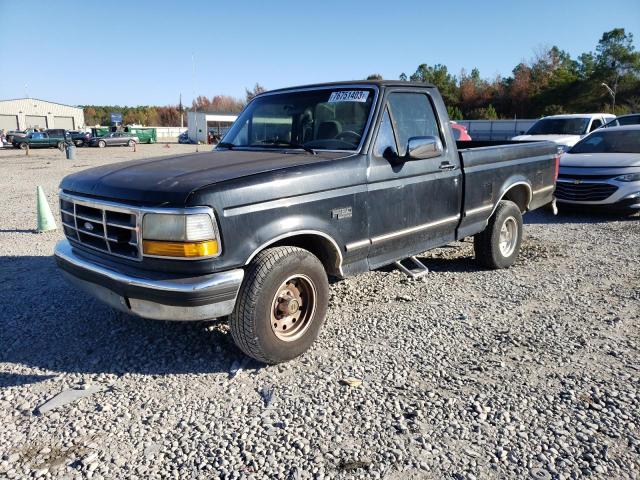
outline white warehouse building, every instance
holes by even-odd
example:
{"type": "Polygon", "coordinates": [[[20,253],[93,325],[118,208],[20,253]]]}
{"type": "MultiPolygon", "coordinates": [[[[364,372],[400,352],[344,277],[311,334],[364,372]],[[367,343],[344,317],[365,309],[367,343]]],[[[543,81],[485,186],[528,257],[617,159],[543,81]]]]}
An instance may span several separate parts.
{"type": "Polygon", "coordinates": [[[215,134],[220,135],[224,135],[232,125],[238,115],[234,113],[213,113],[188,111],[188,137],[193,141],[207,143],[208,133],[210,131],[215,134]]]}
{"type": "Polygon", "coordinates": [[[59,128],[69,130],[73,130],[85,127],[84,118],[84,113],[82,108],[31,98],[21,98],[23,99],[0,100],[0,130],[8,131],[13,130],[24,130],[30,128],[46,129],[59,128]]]}

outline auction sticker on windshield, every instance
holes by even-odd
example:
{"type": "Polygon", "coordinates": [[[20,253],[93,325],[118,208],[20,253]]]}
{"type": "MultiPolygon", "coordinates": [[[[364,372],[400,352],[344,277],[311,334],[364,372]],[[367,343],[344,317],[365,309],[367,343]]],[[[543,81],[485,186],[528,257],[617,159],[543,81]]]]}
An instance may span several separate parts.
{"type": "Polygon", "coordinates": [[[366,91],[344,91],[332,92],[329,98],[328,103],[342,102],[366,102],[369,92],[365,90],[366,91]]]}

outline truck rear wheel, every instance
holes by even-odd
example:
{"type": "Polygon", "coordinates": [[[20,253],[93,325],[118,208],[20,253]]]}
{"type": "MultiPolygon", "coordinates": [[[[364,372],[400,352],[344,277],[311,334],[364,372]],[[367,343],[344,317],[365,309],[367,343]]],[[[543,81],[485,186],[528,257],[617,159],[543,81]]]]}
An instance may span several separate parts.
{"type": "Polygon", "coordinates": [[[483,266],[494,269],[507,268],[514,264],[519,253],[523,234],[523,228],[522,215],[517,205],[510,201],[500,201],[485,230],[474,237],[474,248],[476,261],[483,266]]]}
{"type": "Polygon", "coordinates": [[[287,246],[267,249],[257,255],[249,265],[233,312],[229,318],[231,333],[236,345],[246,354],[261,362],[275,364],[293,359],[308,350],[317,337],[326,316],[328,301],[328,282],[327,275],[320,260],[308,251],[300,248],[287,246]]]}

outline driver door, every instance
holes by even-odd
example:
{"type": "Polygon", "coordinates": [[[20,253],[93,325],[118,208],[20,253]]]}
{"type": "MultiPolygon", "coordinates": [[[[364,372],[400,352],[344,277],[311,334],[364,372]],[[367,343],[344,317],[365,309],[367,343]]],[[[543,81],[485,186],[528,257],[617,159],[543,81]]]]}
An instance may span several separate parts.
{"type": "Polygon", "coordinates": [[[440,102],[434,102],[429,91],[420,92],[397,89],[387,93],[380,123],[369,157],[367,210],[368,208],[370,246],[369,257],[370,268],[374,268],[408,256],[417,254],[434,246],[448,243],[454,240],[461,204],[461,171],[457,151],[446,147],[454,142],[449,128],[443,129],[438,119],[447,117],[445,112],[437,112],[435,105],[444,105],[440,102]],[[425,159],[407,159],[406,153],[409,137],[434,136],[442,140],[443,150],[440,155],[425,159]]]}

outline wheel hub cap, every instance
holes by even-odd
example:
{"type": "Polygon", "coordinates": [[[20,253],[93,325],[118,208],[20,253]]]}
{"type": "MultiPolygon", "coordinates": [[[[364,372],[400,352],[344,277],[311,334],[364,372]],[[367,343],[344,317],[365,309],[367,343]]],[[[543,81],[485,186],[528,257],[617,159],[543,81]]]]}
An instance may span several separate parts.
{"type": "Polygon", "coordinates": [[[508,257],[512,255],[517,244],[518,238],[518,228],[517,223],[514,217],[508,217],[504,222],[500,230],[499,245],[502,256],[508,257]]]}
{"type": "Polygon", "coordinates": [[[292,341],[301,337],[310,325],[315,310],[316,292],[315,286],[309,277],[302,275],[296,275],[285,280],[276,291],[272,302],[271,319],[271,329],[279,339],[286,341],[292,341]]]}

